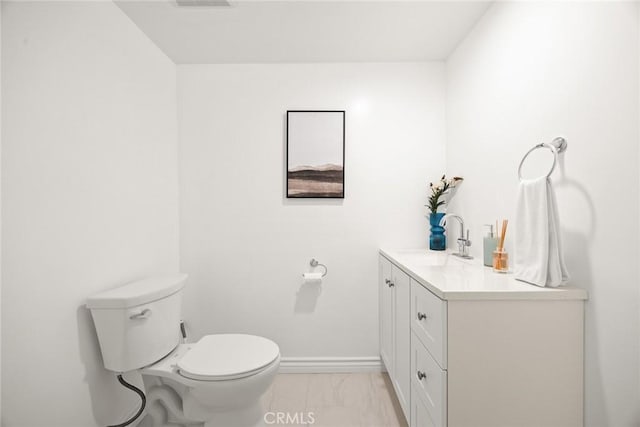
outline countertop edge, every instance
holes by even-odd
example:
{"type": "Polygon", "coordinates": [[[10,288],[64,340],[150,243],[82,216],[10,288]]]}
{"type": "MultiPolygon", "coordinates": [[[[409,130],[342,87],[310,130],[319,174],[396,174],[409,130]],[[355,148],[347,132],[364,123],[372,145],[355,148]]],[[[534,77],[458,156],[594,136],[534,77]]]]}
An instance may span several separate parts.
{"type": "Polygon", "coordinates": [[[496,301],[503,300],[558,300],[562,301],[573,300],[577,300],[584,301],[589,299],[587,291],[583,289],[572,286],[566,286],[555,288],[541,288],[522,283],[523,286],[532,286],[532,292],[516,292],[489,290],[483,291],[444,291],[435,284],[431,283],[422,277],[401,261],[390,251],[380,248],[378,253],[401,269],[405,273],[409,275],[424,287],[441,299],[449,301],[476,300],[481,300],[485,301],[490,300],[496,301]]]}
{"type": "Polygon", "coordinates": [[[438,287],[433,285],[429,282],[410,269],[405,265],[398,260],[388,252],[382,249],[379,249],[379,254],[386,258],[401,269],[403,271],[414,279],[418,281],[422,286],[426,288],[437,296],[441,299],[445,299],[445,293],[438,287]]]}

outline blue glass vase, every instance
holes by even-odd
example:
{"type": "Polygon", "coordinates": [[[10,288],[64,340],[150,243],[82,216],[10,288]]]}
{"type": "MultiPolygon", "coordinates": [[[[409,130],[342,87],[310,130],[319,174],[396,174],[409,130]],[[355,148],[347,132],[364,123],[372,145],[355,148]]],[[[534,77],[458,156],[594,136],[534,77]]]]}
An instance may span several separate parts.
{"type": "Polygon", "coordinates": [[[431,250],[442,251],[446,250],[446,243],[445,228],[439,225],[439,224],[445,213],[430,213],[429,220],[431,229],[430,227],[429,247],[431,250]]]}

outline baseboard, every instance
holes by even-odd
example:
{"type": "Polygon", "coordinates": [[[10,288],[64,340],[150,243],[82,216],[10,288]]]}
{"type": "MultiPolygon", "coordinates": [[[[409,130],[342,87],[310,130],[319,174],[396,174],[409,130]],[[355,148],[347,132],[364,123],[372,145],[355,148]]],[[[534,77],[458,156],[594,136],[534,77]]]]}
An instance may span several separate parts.
{"type": "Polygon", "coordinates": [[[363,372],[381,372],[385,371],[384,367],[379,357],[281,357],[279,373],[340,373],[363,372]]]}

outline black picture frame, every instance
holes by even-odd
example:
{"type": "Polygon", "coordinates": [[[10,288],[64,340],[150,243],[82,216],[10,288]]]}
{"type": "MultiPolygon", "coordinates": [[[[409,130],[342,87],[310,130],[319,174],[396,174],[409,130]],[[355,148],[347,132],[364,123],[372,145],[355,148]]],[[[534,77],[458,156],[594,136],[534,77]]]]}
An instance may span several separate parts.
{"type": "Polygon", "coordinates": [[[293,199],[344,199],[345,191],[345,136],[346,114],[345,110],[286,110],[286,159],[285,168],[286,190],[286,198],[293,199]]]}

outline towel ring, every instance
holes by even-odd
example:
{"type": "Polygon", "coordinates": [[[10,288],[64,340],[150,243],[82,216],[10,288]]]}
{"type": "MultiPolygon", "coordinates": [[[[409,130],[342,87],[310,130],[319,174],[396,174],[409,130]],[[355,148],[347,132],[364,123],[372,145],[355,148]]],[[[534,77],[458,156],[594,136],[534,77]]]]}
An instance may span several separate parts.
{"type": "Polygon", "coordinates": [[[520,181],[523,180],[521,172],[522,167],[524,162],[531,152],[539,148],[548,148],[552,152],[553,156],[553,163],[549,171],[546,175],[546,178],[549,178],[553,172],[556,166],[558,158],[558,154],[564,152],[567,147],[567,143],[565,139],[561,137],[557,137],[550,143],[541,143],[536,145],[529,150],[523,157],[519,165],[518,170],[518,176],[520,181]]]}

